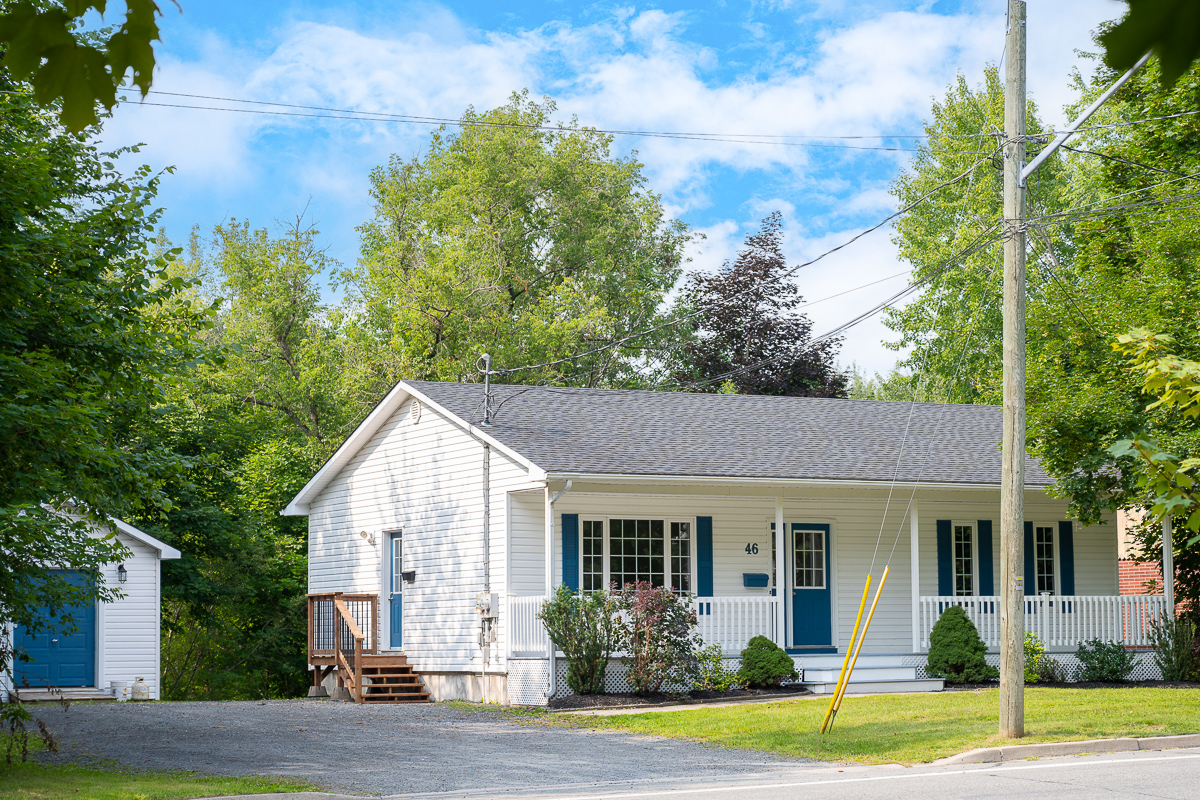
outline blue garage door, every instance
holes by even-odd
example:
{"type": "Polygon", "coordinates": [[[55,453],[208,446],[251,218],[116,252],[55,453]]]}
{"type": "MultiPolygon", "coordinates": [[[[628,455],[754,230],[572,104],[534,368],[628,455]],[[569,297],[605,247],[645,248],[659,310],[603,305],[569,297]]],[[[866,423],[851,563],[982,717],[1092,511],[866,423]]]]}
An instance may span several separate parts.
{"type": "MultiPolygon", "coordinates": [[[[51,687],[95,686],[96,608],[92,601],[70,611],[77,623],[77,630],[73,633],[65,634],[54,619],[48,627],[34,636],[18,625],[15,631],[15,644],[32,659],[27,662],[18,661],[13,665],[16,686],[51,687]]],[[[83,585],[85,578],[80,572],[65,572],[66,577],[75,585],[83,585]]],[[[48,611],[42,610],[42,614],[48,618],[48,611]]]]}

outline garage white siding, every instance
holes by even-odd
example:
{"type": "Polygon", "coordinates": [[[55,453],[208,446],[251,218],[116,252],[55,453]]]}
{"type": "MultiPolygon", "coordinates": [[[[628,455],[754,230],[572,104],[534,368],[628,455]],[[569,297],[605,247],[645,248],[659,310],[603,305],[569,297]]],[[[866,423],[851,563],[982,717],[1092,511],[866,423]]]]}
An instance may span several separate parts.
{"type": "Polygon", "coordinates": [[[157,550],[123,533],[118,533],[118,539],[131,551],[132,556],[123,562],[127,571],[127,580],[123,585],[118,582],[116,565],[109,565],[104,571],[104,580],[109,587],[118,588],[124,596],[112,603],[99,605],[97,617],[98,632],[97,647],[100,654],[97,673],[97,686],[106,689],[110,681],[127,681],[131,683],[141,676],[148,685],[152,699],[159,699],[160,675],[160,608],[161,564],[157,550]]]}

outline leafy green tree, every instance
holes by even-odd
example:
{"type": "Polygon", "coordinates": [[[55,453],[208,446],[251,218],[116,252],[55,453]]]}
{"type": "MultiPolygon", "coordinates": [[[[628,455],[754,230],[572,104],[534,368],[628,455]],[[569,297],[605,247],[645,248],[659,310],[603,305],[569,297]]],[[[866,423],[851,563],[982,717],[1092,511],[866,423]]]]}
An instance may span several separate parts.
{"type": "MultiPolygon", "coordinates": [[[[911,167],[890,188],[900,208],[929,198],[897,221],[894,236],[901,258],[913,266],[913,280],[927,283],[925,291],[908,305],[888,310],[883,322],[899,336],[889,347],[909,352],[898,364],[920,378],[914,383],[931,399],[947,402],[997,402],[1000,394],[1001,334],[1002,193],[1003,85],[994,66],[987,66],[983,86],[972,88],[961,74],[932,110],[932,119],[924,126],[929,137],[919,143],[911,167]]],[[[1071,239],[1047,235],[1042,229],[1031,230],[1028,289],[1033,303],[1071,258],[1071,239]]],[[[1051,159],[1031,179],[1028,196],[1029,216],[1041,217],[1062,210],[1068,202],[1069,180],[1060,161],[1051,159]]],[[[1027,124],[1031,137],[1049,138],[1038,119],[1036,105],[1028,103],[1027,124]]]]}
{"type": "MultiPolygon", "coordinates": [[[[1173,337],[1173,354],[1194,361],[1200,354],[1200,334],[1193,323],[1200,315],[1200,287],[1195,266],[1200,258],[1200,227],[1190,210],[1193,185],[1184,176],[1200,173],[1200,122],[1187,116],[1148,123],[1128,124],[1085,132],[1076,143],[1078,202],[1068,215],[1032,221],[1057,236],[1065,236],[1057,222],[1069,217],[1075,262],[1028,310],[1029,338],[1037,345],[1028,367],[1030,446],[1057,481],[1056,490],[1071,499],[1070,512],[1086,523],[1099,520],[1108,509],[1143,507],[1155,501],[1137,481],[1143,473],[1137,459],[1116,456],[1109,448],[1120,439],[1153,439],[1161,449],[1183,459],[1200,456],[1200,439],[1194,421],[1161,406],[1146,409],[1142,377],[1128,368],[1125,358],[1111,346],[1118,336],[1138,327],[1173,337]]],[[[1194,108],[1200,97],[1200,74],[1194,68],[1169,90],[1162,88],[1153,61],[1110,101],[1099,122],[1109,124],[1162,116],[1194,108]]],[[[1084,89],[1081,104],[1110,84],[1116,75],[1102,67],[1084,89]]]]}
{"type": "Polygon", "coordinates": [[[1200,55],[1200,3],[1195,0],[1128,0],[1129,10],[1121,21],[1104,32],[1099,38],[1105,49],[1104,57],[1106,65],[1123,73],[1130,68],[1148,51],[1153,51],[1161,65],[1161,81],[1168,89],[1185,73],[1200,55]]]}
{"type": "Polygon", "coordinates": [[[159,180],[143,167],[127,180],[111,166],[119,153],[101,153],[84,137],[65,132],[7,73],[0,69],[0,357],[0,564],[0,618],[37,632],[53,617],[74,605],[114,596],[96,582],[102,565],[118,560],[123,552],[114,538],[94,538],[90,532],[113,518],[130,518],[172,506],[163,483],[184,466],[179,455],[139,434],[156,415],[168,381],[202,359],[197,337],[209,319],[207,310],[186,297],[186,281],[169,273],[171,253],[155,255],[152,231],[158,213],[150,210],[159,180]],[[89,578],[83,586],[72,587],[54,568],[80,570],[89,578]]]}
{"type": "Polygon", "coordinates": [[[163,683],[165,695],[173,699],[220,699],[294,696],[303,691],[307,679],[305,646],[307,563],[307,527],[304,519],[279,516],[279,512],[341,440],[347,425],[357,421],[364,408],[342,402],[340,368],[344,337],[335,317],[321,302],[320,285],[335,266],[316,245],[317,232],[297,222],[277,236],[235,221],[217,228],[208,244],[193,234],[188,258],[177,263],[178,271],[199,282],[203,301],[219,303],[218,321],[205,342],[217,358],[173,386],[160,423],[147,433],[187,458],[192,468],[170,487],[177,507],[163,517],[144,521],[148,530],[182,549],[183,559],[164,565],[163,683]]]}
{"type": "Polygon", "coordinates": [[[321,303],[322,282],[330,278],[339,265],[315,244],[320,231],[296,221],[279,237],[272,237],[266,228],[252,231],[248,223],[233,221],[214,230],[210,274],[224,303],[211,342],[225,347],[223,363],[203,372],[209,390],[239,403],[268,410],[305,437],[332,448],[378,397],[374,396],[355,406],[346,405],[339,393],[343,386],[343,338],[338,327],[340,318],[321,303]]]}
{"type": "Polygon", "coordinates": [[[55,109],[63,126],[75,134],[99,122],[96,110],[97,102],[109,111],[117,102],[116,94],[131,71],[132,81],[145,97],[151,87],[155,62],[152,42],[159,40],[157,17],[162,13],[154,0],[126,0],[125,21],[116,31],[89,34],[81,29],[82,18],[92,10],[104,15],[108,0],[8,0],[0,6],[0,49],[4,54],[0,64],[14,79],[30,83],[35,100],[45,107],[55,109]]]}
{"type": "Polygon", "coordinates": [[[693,273],[684,288],[677,313],[687,315],[692,335],[676,353],[675,381],[696,391],[723,392],[730,382],[737,393],[794,396],[840,397],[846,395],[847,379],[834,365],[840,339],[812,342],[811,319],[795,310],[803,303],[796,284],[788,278],[788,266],[782,251],[782,217],[777,211],[765,219],[759,232],[747,238],[746,244],[732,264],[725,264],[717,274],[693,273]]]}
{"type": "Polygon", "coordinates": [[[476,380],[478,355],[489,351],[500,368],[573,357],[571,361],[517,375],[516,380],[573,385],[619,385],[637,379],[645,348],[654,349],[659,339],[647,335],[618,345],[625,337],[661,322],[660,306],[679,275],[688,234],[682,223],[666,220],[658,197],[646,190],[642,167],[635,159],[610,157],[611,137],[576,124],[551,126],[552,101],[537,104],[521,93],[504,106],[484,113],[465,112],[458,132],[437,131],[425,156],[407,162],[395,157],[370,176],[376,216],[361,227],[361,262],[342,276],[356,313],[358,386],[374,386],[378,395],[400,377],[445,380],[476,380]]]}

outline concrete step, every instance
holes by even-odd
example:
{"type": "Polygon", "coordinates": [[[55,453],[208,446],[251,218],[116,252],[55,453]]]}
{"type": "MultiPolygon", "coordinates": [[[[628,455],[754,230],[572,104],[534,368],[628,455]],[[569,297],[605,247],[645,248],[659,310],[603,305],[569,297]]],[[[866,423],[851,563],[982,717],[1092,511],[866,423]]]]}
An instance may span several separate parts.
{"type": "MultiPolygon", "coordinates": [[[[850,683],[899,680],[916,680],[916,667],[864,667],[860,662],[851,674],[850,683]]],[[[829,682],[836,683],[841,671],[840,667],[832,669],[814,669],[805,667],[802,678],[804,683],[824,683],[829,682]]]]}
{"type": "MultiPolygon", "coordinates": [[[[796,657],[800,666],[806,669],[832,669],[840,671],[845,659],[845,653],[835,654],[796,657]]],[[[864,654],[859,657],[856,663],[856,669],[869,668],[879,668],[904,667],[905,656],[899,655],[868,655],[864,654]]]]}
{"type": "MultiPolygon", "coordinates": [[[[862,682],[852,682],[847,690],[847,694],[896,693],[923,692],[941,691],[944,687],[944,681],[940,679],[925,679],[921,680],[885,680],[862,682]]],[[[825,683],[812,683],[804,682],[803,685],[815,694],[824,695],[830,695],[836,690],[836,681],[825,683]]]]}
{"type": "Polygon", "coordinates": [[[48,690],[44,688],[21,688],[13,690],[12,694],[23,703],[57,703],[62,701],[75,702],[91,701],[96,702],[115,702],[115,698],[112,693],[89,688],[70,688],[58,690],[48,690]]]}

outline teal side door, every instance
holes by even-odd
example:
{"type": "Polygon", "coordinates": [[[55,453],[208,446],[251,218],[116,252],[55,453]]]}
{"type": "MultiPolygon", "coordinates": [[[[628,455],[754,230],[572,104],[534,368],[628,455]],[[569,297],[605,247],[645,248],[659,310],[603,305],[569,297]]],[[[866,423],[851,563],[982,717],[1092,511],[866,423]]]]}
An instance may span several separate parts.
{"type": "MultiPolygon", "coordinates": [[[[21,626],[15,626],[14,643],[19,650],[23,650],[31,660],[26,662],[17,659],[14,664],[15,685],[19,687],[27,684],[33,687],[78,687],[95,685],[96,627],[96,607],[93,601],[69,610],[77,625],[74,633],[65,633],[55,619],[45,630],[32,635],[21,626]]],[[[85,579],[80,572],[66,572],[66,576],[74,585],[82,585],[85,579]]],[[[42,609],[43,617],[49,617],[48,610],[42,609]]]]}
{"type": "Polygon", "coordinates": [[[389,537],[388,547],[390,584],[389,589],[389,639],[390,647],[395,648],[402,647],[403,638],[402,634],[403,604],[403,583],[402,570],[403,564],[402,549],[402,538],[400,533],[391,533],[389,537]]]}
{"type": "Polygon", "coordinates": [[[792,599],[793,647],[828,647],[832,645],[830,558],[830,526],[826,524],[791,523],[790,527],[791,537],[789,559],[792,575],[792,599]]]}

